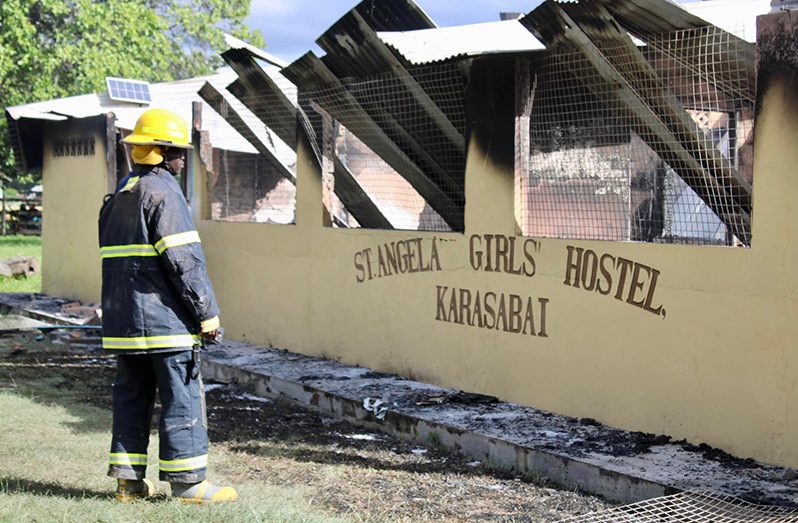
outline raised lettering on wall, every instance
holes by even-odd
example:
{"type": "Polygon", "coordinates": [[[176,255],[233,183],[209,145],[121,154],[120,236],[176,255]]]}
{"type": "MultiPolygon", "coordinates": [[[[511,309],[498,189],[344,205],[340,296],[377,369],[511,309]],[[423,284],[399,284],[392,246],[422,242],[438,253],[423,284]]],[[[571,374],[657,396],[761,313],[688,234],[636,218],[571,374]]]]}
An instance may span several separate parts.
{"type": "Polygon", "coordinates": [[[567,245],[567,255],[564,284],[575,288],[608,296],[658,316],[666,317],[666,311],[662,305],[656,305],[656,290],[660,271],[638,262],[608,254],[599,254],[592,250],[567,245]]]}

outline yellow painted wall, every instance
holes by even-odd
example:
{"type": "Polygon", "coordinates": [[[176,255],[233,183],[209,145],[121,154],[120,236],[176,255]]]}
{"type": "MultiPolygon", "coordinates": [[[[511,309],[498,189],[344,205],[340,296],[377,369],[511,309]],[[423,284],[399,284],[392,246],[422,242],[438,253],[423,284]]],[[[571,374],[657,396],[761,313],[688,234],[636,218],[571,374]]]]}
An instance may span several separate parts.
{"type": "MultiPolygon", "coordinates": [[[[776,85],[764,93],[757,121],[753,242],[751,249],[520,238],[514,236],[513,175],[473,144],[466,160],[466,234],[334,229],[323,225],[321,180],[304,145],[298,150],[298,205],[296,226],[217,222],[200,219],[201,202],[206,188],[200,162],[194,158],[194,208],[228,337],[309,354],[330,357],[455,388],[488,394],[570,416],[594,418],[615,427],[659,433],[719,447],[739,456],[798,468],[798,207],[798,111],[790,88],[776,85]],[[500,331],[451,322],[451,288],[491,294],[532,298],[536,335],[500,331]],[[630,269],[619,301],[614,287],[607,296],[565,284],[568,271],[569,247],[629,261],[630,269]],[[376,259],[380,247],[402,241],[422,248],[424,265],[438,270],[369,278],[364,262],[366,252],[376,259]],[[471,246],[487,244],[488,235],[500,235],[517,248],[509,269],[524,267],[532,276],[474,269],[479,254],[471,246]],[[641,288],[629,298],[634,263],[638,264],[641,288]],[[545,300],[545,337],[543,331],[541,300],[545,300]],[[437,265],[430,255],[435,244],[437,265]]],[[[45,291],[53,295],[97,298],[99,268],[96,244],[96,212],[105,187],[100,155],[90,169],[85,159],[45,160],[45,291]]]]}
{"type": "MultiPolygon", "coordinates": [[[[334,229],[322,227],[321,186],[306,150],[300,148],[297,226],[279,226],[201,221],[199,225],[227,332],[231,337],[399,373],[438,384],[486,394],[575,417],[591,417],[616,427],[650,432],[711,444],[738,455],[798,468],[798,270],[798,211],[794,202],[798,189],[798,114],[787,114],[778,92],[767,93],[758,123],[753,245],[751,249],[540,239],[527,245],[536,270],[533,277],[473,269],[470,246],[474,235],[484,244],[486,234],[515,235],[512,172],[495,167],[485,153],[472,145],[467,162],[466,234],[334,229]],[[451,294],[444,294],[444,313],[439,310],[439,287],[532,298],[539,335],[541,298],[546,301],[546,338],[447,322],[451,294]],[[402,274],[369,280],[357,266],[358,253],[390,243],[420,237],[427,257],[434,241],[442,270],[402,274]],[[565,284],[569,246],[631,261],[621,300],[615,299],[616,288],[607,296],[565,284]],[[638,262],[641,287],[630,298],[658,314],[628,303],[634,262],[638,262]],[[651,290],[653,270],[657,271],[656,286],[651,290]]],[[[526,259],[523,253],[524,238],[516,237],[515,267],[526,259]]]]}
{"type": "MultiPolygon", "coordinates": [[[[755,220],[754,245],[751,249],[548,240],[537,240],[534,277],[477,271],[469,264],[471,236],[478,233],[511,234],[512,207],[490,206],[492,213],[473,212],[484,220],[464,235],[331,229],[321,227],[321,213],[309,224],[299,212],[297,227],[202,221],[201,234],[229,336],[309,354],[327,356],[452,387],[484,393],[568,415],[595,418],[614,426],[664,434],[721,447],[741,456],[798,466],[795,417],[784,416],[797,399],[794,348],[798,339],[796,290],[798,286],[793,268],[797,263],[794,206],[784,201],[798,190],[790,165],[798,165],[798,157],[790,163],[760,163],[755,220]],[[437,321],[437,285],[547,299],[545,338],[437,321]],[[665,318],[613,298],[564,285],[568,245],[632,260],[661,271],[650,308],[665,307],[665,318]],[[358,283],[354,254],[382,244],[421,237],[426,248],[435,238],[442,271],[397,275],[358,283]]],[[[478,209],[497,198],[512,201],[512,174],[492,171],[478,151],[472,150],[467,175],[469,205],[478,209]]],[[[300,171],[300,200],[320,205],[322,189],[304,162],[300,171]]]]}
{"type": "Polygon", "coordinates": [[[43,169],[43,200],[42,255],[42,282],[43,292],[49,295],[79,300],[85,303],[99,302],[101,287],[101,260],[99,254],[97,220],[103,197],[108,191],[104,129],[100,130],[95,119],[54,123],[48,126],[44,136],[43,169]],[[91,156],[53,156],[53,141],[88,137],[95,138],[95,154],[91,156]]]}

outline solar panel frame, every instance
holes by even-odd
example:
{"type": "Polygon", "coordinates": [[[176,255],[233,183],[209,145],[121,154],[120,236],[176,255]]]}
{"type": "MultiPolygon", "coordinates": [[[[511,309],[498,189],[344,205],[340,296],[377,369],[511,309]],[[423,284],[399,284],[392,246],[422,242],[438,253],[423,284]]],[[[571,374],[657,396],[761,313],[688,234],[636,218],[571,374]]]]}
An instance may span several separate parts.
{"type": "Polygon", "coordinates": [[[106,83],[108,90],[109,96],[112,100],[136,103],[145,105],[151,103],[152,99],[150,91],[150,85],[148,82],[114,77],[106,77],[106,83]]]}

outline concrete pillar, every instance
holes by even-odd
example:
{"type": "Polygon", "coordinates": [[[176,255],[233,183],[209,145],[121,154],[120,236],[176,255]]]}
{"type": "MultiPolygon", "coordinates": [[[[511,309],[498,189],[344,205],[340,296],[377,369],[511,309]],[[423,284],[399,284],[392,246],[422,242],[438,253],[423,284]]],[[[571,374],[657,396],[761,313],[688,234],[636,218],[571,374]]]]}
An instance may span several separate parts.
{"type": "Polygon", "coordinates": [[[466,188],[465,227],[467,233],[488,232],[513,236],[517,231],[514,210],[515,120],[515,57],[498,58],[492,57],[488,59],[478,59],[473,62],[467,100],[467,151],[465,181],[466,188]]]}
{"type": "MultiPolygon", "coordinates": [[[[795,269],[798,264],[798,158],[798,17],[788,11],[758,17],[758,65],[754,165],[754,220],[753,251],[769,253],[768,270],[782,287],[787,298],[783,308],[787,325],[782,336],[784,340],[795,340],[798,336],[798,296],[798,274],[795,269]]],[[[783,344],[783,358],[785,369],[783,385],[785,406],[784,429],[774,434],[773,461],[796,467],[798,460],[798,382],[795,378],[798,367],[798,349],[793,341],[783,344]]]]}
{"type": "Polygon", "coordinates": [[[321,168],[317,162],[311,145],[303,134],[299,135],[297,145],[297,181],[296,204],[296,223],[298,227],[309,228],[317,228],[330,225],[331,220],[323,205],[321,168]]]}

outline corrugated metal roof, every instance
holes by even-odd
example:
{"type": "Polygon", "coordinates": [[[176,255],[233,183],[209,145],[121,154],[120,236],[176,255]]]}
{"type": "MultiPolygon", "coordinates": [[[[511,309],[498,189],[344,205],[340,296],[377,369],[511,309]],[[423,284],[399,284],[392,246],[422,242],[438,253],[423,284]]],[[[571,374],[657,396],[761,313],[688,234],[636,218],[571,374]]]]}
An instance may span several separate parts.
{"type": "MultiPolygon", "coordinates": [[[[63,120],[69,118],[84,118],[109,113],[115,114],[117,128],[132,130],[140,114],[149,107],[165,108],[174,111],[190,123],[192,118],[192,102],[202,100],[197,93],[206,81],[218,86],[226,85],[236,79],[236,75],[230,70],[224,70],[218,74],[205,77],[151,84],[152,103],[146,106],[111,100],[107,93],[91,94],[34,103],[6,108],[11,118],[17,121],[21,118],[41,120],[63,120]]],[[[203,130],[209,131],[211,141],[214,147],[234,151],[256,153],[255,149],[203,101],[203,130]]]]}
{"type": "Polygon", "coordinates": [[[398,52],[408,61],[417,65],[449,60],[454,58],[511,52],[524,52],[542,50],[546,47],[516,20],[508,20],[467,25],[398,32],[378,32],[379,38],[398,52]]]}
{"type": "Polygon", "coordinates": [[[344,15],[322,34],[315,42],[328,54],[321,59],[340,78],[377,74],[392,71],[396,66],[397,60],[376,35],[376,31],[412,31],[437,27],[412,0],[365,0],[344,15]]]}
{"type": "Polygon", "coordinates": [[[683,29],[689,29],[706,26],[707,22],[692,14],[677,3],[671,0],[599,0],[625,28],[637,36],[644,34],[667,32],[683,29]]]}

